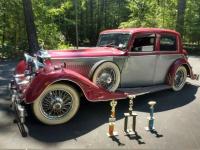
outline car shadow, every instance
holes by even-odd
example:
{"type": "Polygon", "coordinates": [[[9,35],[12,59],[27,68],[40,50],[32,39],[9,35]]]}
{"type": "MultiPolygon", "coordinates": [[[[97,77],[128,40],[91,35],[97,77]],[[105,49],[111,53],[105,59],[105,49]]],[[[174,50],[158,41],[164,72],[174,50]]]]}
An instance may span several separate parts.
{"type": "MultiPolygon", "coordinates": [[[[141,96],[137,97],[134,104],[134,109],[137,111],[145,112],[149,112],[149,108],[148,103],[150,101],[156,101],[157,103],[155,106],[155,112],[160,112],[178,108],[179,107],[181,107],[191,102],[196,98],[195,94],[196,94],[198,89],[200,86],[188,83],[187,83],[181,91],[175,92],[171,90],[171,89],[154,93],[148,94],[141,96]]],[[[127,105],[126,102],[122,102],[122,109],[125,108],[123,105],[127,105]]]]}
{"type": "MultiPolygon", "coordinates": [[[[58,142],[67,140],[71,139],[75,139],[87,133],[108,122],[110,107],[109,102],[102,102],[94,103],[90,102],[86,102],[82,104],[78,112],[72,120],[65,124],[61,125],[54,126],[50,126],[44,125],[37,121],[33,116],[29,116],[26,124],[28,128],[29,132],[29,136],[41,141],[46,142],[58,142]]],[[[134,110],[141,112],[149,112],[148,101],[153,100],[157,101],[155,112],[160,112],[178,108],[183,106],[195,100],[195,95],[199,87],[198,85],[187,84],[182,91],[178,92],[174,92],[170,90],[167,90],[155,93],[137,97],[134,103],[134,110]]],[[[116,115],[118,120],[123,118],[123,112],[127,112],[128,106],[128,100],[122,100],[118,102],[116,115]]]]}

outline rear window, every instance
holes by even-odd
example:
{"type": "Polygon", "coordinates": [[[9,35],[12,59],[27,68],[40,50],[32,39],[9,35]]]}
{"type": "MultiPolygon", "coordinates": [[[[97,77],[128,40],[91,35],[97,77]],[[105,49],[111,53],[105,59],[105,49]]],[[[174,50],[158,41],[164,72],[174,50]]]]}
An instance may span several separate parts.
{"type": "Polygon", "coordinates": [[[176,51],[177,49],[177,43],[176,36],[172,35],[161,35],[160,42],[160,51],[176,51]]]}

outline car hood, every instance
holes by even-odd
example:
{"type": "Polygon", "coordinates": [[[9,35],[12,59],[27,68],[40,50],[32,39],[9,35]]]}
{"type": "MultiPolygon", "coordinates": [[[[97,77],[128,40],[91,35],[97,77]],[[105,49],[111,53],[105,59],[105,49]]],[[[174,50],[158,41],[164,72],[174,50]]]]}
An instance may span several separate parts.
{"type": "Polygon", "coordinates": [[[125,54],[125,52],[117,49],[116,48],[106,47],[96,47],[92,48],[87,48],[75,50],[48,50],[48,53],[52,59],[61,59],[73,57],[92,57],[109,56],[120,56],[125,54]]]}

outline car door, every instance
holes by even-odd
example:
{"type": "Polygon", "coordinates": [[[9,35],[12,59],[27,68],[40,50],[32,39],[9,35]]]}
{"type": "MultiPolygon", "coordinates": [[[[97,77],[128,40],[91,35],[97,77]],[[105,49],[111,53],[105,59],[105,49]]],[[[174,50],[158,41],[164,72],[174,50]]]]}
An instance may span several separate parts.
{"type": "Polygon", "coordinates": [[[133,42],[128,54],[125,64],[122,71],[121,78],[121,87],[126,88],[130,88],[140,86],[146,86],[151,85],[153,84],[156,66],[157,60],[157,41],[156,34],[154,33],[140,33],[133,36],[133,42]]]}
{"type": "Polygon", "coordinates": [[[157,62],[156,71],[154,79],[154,84],[160,84],[165,82],[166,78],[166,76],[170,67],[173,63],[173,62],[179,58],[184,57],[182,53],[181,55],[179,52],[179,39],[177,35],[172,33],[164,32],[165,33],[160,33],[158,36],[158,49],[159,57],[157,62]]]}

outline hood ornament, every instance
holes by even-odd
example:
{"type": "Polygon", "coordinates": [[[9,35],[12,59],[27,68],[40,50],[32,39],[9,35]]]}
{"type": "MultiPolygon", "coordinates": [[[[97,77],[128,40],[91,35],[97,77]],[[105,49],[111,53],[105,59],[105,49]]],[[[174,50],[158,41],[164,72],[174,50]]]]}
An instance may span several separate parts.
{"type": "Polygon", "coordinates": [[[51,57],[48,52],[48,51],[44,49],[44,43],[43,41],[40,45],[41,48],[40,49],[37,53],[37,56],[43,59],[46,59],[51,58],[51,57]]]}

